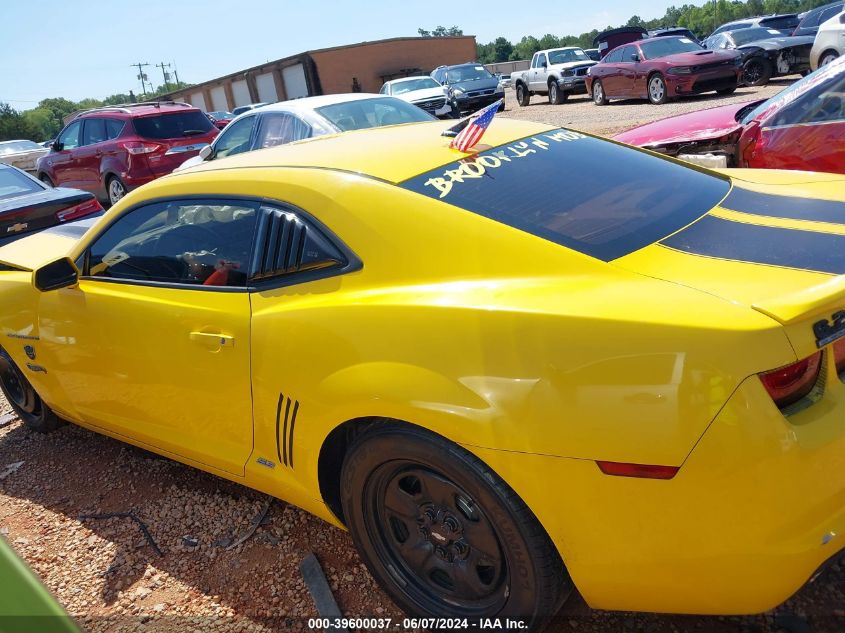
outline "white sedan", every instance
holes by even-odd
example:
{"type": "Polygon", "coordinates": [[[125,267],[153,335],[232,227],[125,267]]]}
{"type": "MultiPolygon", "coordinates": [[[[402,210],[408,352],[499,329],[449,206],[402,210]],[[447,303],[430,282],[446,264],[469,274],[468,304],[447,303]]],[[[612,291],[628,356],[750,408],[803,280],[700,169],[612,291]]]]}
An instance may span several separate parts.
{"type": "Polygon", "coordinates": [[[231,121],[210,145],[205,146],[198,155],[186,161],[174,171],[180,171],[205,162],[248,151],[256,150],[323,135],[375,127],[434,120],[432,116],[419,108],[397,98],[375,94],[352,93],[346,94],[317,96],[276,103],[247,111],[231,121]]]}
{"type": "Polygon", "coordinates": [[[31,173],[35,173],[35,165],[38,158],[50,152],[50,150],[30,140],[11,140],[9,141],[0,142],[0,163],[7,164],[31,173]]]}
{"type": "Polygon", "coordinates": [[[453,107],[448,97],[446,88],[432,78],[426,77],[409,77],[388,81],[382,87],[379,93],[397,97],[415,105],[438,117],[445,117],[458,116],[453,113],[453,107]]]}

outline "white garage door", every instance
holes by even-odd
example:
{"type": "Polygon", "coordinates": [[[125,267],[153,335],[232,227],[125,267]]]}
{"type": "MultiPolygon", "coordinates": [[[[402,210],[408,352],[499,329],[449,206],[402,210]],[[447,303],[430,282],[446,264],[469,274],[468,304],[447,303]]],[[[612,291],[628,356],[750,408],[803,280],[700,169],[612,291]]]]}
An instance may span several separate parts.
{"type": "Polygon", "coordinates": [[[229,109],[226,98],[225,91],[223,86],[218,86],[211,89],[211,95],[213,110],[216,111],[226,111],[229,109]]]}
{"type": "Polygon", "coordinates": [[[277,95],[272,72],[256,76],[256,85],[260,102],[271,103],[275,102],[279,100],[277,95]]]}
{"type": "Polygon", "coordinates": [[[309,96],[304,68],[302,64],[297,65],[284,68],[282,72],[285,90],[287,94],[287,99],[294,99],[309,96]]]}
{"type": "Polygon", "coordinates": [[[244,106],[250,104],[251,100],[248,87],[246,80],[239,80],[232,83],[232,88],[234,100],[234,107],[244,106]]]}
{"type": "Polygon", "coordinates": [[[190,103],[204,111],[207,111],[207,109],[203,93],[201,92],[190,94],[189,99],[190,103]]]}

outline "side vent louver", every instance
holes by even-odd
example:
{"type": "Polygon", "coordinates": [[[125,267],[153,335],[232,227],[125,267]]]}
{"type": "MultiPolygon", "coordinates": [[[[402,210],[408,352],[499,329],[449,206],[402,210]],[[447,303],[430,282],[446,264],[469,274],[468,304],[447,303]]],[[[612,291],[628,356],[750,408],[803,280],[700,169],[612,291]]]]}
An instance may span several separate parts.
{"type": "Polygon", "coordinates": [[[259,219],[258,234],[253,264],[253,278],[259,280],[281,275],[345,264],[344,257],[337,248],[316,229],[309,226],[293,213],[274,208],[262,207],[259,219]]]}
{"type": "Polygon", "coordinates": [[[276,424],[276,433],[277,453],[279,461],[290,468],[294,468],[294,454],[293,445],[295,425],[299,407],[299,402],[286,397],[280,393],[277,407],[276,424]]]}

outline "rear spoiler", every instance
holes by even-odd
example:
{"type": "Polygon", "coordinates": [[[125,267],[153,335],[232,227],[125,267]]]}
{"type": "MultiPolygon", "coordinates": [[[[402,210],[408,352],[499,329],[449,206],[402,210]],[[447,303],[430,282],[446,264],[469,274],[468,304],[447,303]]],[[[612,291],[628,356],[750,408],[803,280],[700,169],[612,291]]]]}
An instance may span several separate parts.
{"type": "Polygon", "coordinates": [[[753,309],[774,319],[784,325],[789,325],[823,312],[829,312],[839,309],[845,310],[845,275],[839,275],[825,282],[785,296],[769,299],[752,305],[753,309]]]}

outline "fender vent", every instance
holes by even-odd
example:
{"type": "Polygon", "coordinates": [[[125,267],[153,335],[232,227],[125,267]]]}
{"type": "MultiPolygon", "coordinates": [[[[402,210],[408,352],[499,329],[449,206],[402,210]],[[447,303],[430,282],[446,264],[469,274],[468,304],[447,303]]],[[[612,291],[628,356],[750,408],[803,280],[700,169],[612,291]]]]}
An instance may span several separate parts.
{"type": "Polygon", "coordinates": [[[293,445],[295,425],[299,407],[299,402],[286,397],[280,393],[277,407],[276,424],[276,433],[277,453],[279,461],[290,468],[294,468],[294,454],[293,445]]]}

